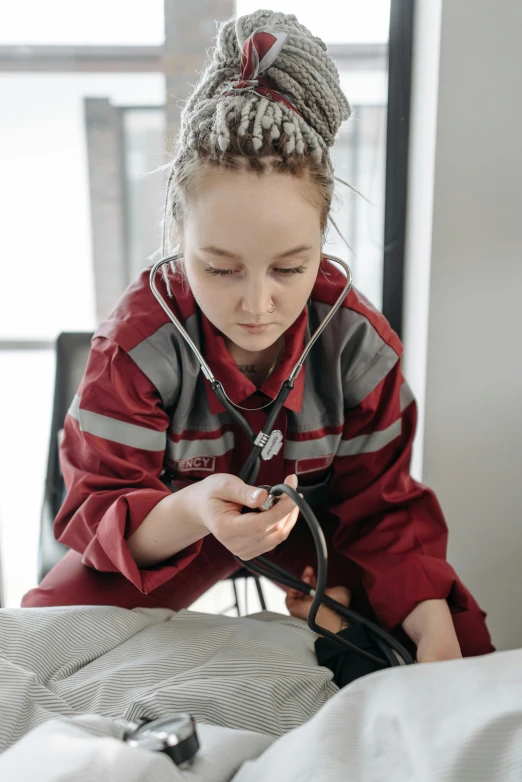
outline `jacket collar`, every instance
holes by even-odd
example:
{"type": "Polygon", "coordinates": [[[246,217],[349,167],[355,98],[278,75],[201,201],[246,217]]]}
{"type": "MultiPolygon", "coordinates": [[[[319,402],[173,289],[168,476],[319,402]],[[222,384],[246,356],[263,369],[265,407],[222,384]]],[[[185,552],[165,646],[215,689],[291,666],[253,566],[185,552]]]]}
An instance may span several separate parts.
{"type": "MultiPolygon", "coordinates": [[[[280,364],[273,373],[262,385],[259,389],[245,375],[241,373],[226,346],[223,335],[201,311],[202,334],[204,343],[203,354],[216,378],[222,383],[228,397],[235,403],[248,407],[247,401],[256,393],[256,404],[251,406],[258,406],[260,393],[272,400],[276,398],[282,384],[289,376],[304,349],[306,329],[308,321],[308,313],[306,307],[291,326],[284,332],[285,345],[280,364]]],[[[294,382],[294,386],[284,403],[284,407],[296,413],[301,412],[303,400],[305,375],[303,367],[294,382]]],[[[205,378],[205,384],[211,412],[217,414],[225,410],[210,388],[210,384],[205,378]]]]}

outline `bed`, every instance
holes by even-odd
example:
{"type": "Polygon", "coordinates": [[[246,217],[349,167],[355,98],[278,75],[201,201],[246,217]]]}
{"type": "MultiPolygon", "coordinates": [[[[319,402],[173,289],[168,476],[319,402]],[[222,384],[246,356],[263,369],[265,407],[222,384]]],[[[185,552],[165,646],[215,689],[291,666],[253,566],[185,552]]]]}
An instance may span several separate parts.
{"type": "Polygon", "coordinates": [[[317,666],[313,645],[315,637],[302,620],[265,612],[244,619],[165,609],[122,609],[110,607],[66,607],[41,609],[5,609],[0,612],[0,780],[40,780],[44,782],[99,780],[165,782],[172,780],[255,782],[267,781],[374,782],[436,782],[518,782],[522,777],[522,651],[516,650],[474,659],[388,670],[368,676],[339,691],[329,670],[317,666]],[[190,769],[180,770],[165,756],[130,747],[121,741],[123,729],[112,719],[160,716],[183,710],[195,716],[201,747],[190,769]]]}

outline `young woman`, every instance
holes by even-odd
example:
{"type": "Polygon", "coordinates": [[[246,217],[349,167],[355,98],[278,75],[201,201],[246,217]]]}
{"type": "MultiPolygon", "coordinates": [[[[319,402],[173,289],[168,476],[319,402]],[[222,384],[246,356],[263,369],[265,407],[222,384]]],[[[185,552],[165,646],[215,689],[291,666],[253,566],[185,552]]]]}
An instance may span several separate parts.
{"type": "MultiPolygon", "coordinates": [[[[270,403],[291,371],[309,335],[340,294],[346,278],[321,254],[335,182],[328,150],[350,109],[325,46],[291,15],[261,11],[223,24],[211,61],[185,107],[168,185],[166,235],[182,256],[158,283],[235,405],[239,405],[254,430],[259,431],[270,403]]],[[[212,394],[194,358],[149,289],[146,269],[96,332],[83,381],[67,417],[61,459],[68,494],[54,525],[57,538],[72,550],[24,600],[23,606],[78,604],[185,607],[238,567],[233,554],[246,560],[264,554],[299,576],[316,561],[309,528],[297,523],[297,509],[287,496],[267,512],[255,512],[268,495],[236,478],[251,444],[212,394]]],[[[275,425],[284,435],[284,449],[261,467],[257,484],[327,485],[326,499],[316,511],[329,545],[329,585],[351,591],[353,605],[374,615],[387,630],[405,630],[415,644],[419,662],[491,652],[492,648],[482,611],[446,560],[447,527],[434,494],[408,475],[416,421],[416,405],[401,370],[401,344],[382,316],[354,288],[310,353],[275,425]]],[[[305,616],[310,603],[290,596],[291,610],[305,616]]]]}

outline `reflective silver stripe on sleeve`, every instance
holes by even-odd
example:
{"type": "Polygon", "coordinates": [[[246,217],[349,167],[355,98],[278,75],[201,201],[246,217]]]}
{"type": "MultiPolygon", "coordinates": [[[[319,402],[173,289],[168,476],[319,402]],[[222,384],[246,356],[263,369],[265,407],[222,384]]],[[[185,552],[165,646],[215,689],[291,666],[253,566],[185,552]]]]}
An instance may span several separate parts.
{"type": "Polygon", "coordinates": [[[166,433],[124,422],[80,408],[80,397],[76,395],[68,411],[71,416],[79,421],[81,431],[114,442],[127,446],[149,451],[164,451],[166,443],[166,433]]]}
{"type": "Polygon", "coordinates": [[[382,343],[382,347],[371,359],[365,366],[363,371],[359,374],[352,378],[349,376],[344,379],[346,407],[353,408],[359,405],[379,384],[388,374],[399,361],[399,357],[393,349],[381,340],[376,331],[369,329],[369,338],[365,347],[367,347],[379,339],[382,343]]]}
{"type": "MultiPolygon", "coordinates": [[[[320,338],[320,351],[314,354],[314,371],[320,371],[321,391],[325,390],[327,397],[333,397],[334,409],[352,409],[361,403],[378,385],[394,367],[399,360],[399,356],[384,340],[365,315],[347,308],[341,308],[336,314],[333,322],[320,338]],[[338,360],[341,360],[341,386],[337,378],[338,360]],[[335,398],[342,393],[343,400],[335,398]]],[[[330,305],[319,302],[313,302],[318,322],[323,319],[330,310],[330,305]]],[[[329,408],[330,400],[324,400],[325,406],[329,408]]]]}
{"type": "Polygon", "coordinates": [[[77,393],[74,397],[72,402],[69,408],[68,413],[71,417],[78,421],[79,421],[79,410],[80,398],[77,393]]]}
{"type": "Polygon", "coordinates": [[[234,448],[234,434],[231,432],[226,432],[221,437],[214,439],[182,440],[175,442],[168,438],[168,455],[174,461],[182,461],[196,457],[204,457],[221,456],[234,448]]]}
{"type": "Polygon", "coordinates": [[[338,435],[329,435],[315,439],[303,441],[291,441],[287,440],[285,444],[284,455],[285,459],[297,461],[297,460],[311,458],[319,458],[325,456],[330,456],[336,452],[342,435],[338,435]]]}
{"type": "Polygon", "coordinates": [[[377,431],[367,435],[362,435],[346,440],[342,440],[337,452],[337,456],[351,456],[363,453],[372,453],[381,450],[395,439],[400,436],[402,428],[401,418],[383,430],[377,431]]]}
{"type": "Polygon", "coordinates": [[[401,387],[400,394],[400,407],[402,413],[415,399],[414,395],[407,381],[404,381],[401,387]]]}
{"type": "Polygon", "coordinates": [[[175,328],[173,324],[166,323],[150,336],[128,351],[128,354],[137,366],[156,388],[161,396],[165,408],[171,407],[175,400],[179,384],[179,375],[178,360],[173,339],[175,328]]]}

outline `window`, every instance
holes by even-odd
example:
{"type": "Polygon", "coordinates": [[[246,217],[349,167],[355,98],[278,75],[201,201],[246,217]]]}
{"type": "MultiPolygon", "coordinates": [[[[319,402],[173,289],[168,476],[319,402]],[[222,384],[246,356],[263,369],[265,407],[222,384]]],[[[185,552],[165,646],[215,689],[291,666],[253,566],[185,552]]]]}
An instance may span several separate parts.
{"type": "MultiPolygon", "coordinates": [[[[0,213],[5,217],[0,238],[0,255],[3,259],[0,292],[0,469],[0,551],[3,566],[5,605],[17,605],[24,592],[35,584],[39,521],[48,443],[54,365],[53,342],[60,331],[90,331],[96,327],[96,293],[101,284],[93,259],[92,223],[93,207],[89,185],[87,99],[105,98],[116,113],[121,134],[117,148],[121,194],[122,246],[121,288],[136,275],[159,243],[164,174],[155,170],[165,162],[165,77],[161,70],[164,29],[164,0],[95,0],[81,4],[60,0],[19,0],[4,11],[0,31],[0,102],[4,109],[0,133],[0,213]]],[[[332,214],[342,235],[355,251],[355,257],[334,230],[329,229],[326,251],[346,259],[352,267],[356,285],[378,306],[382,306],[385,175],[390,0],[323,1],[320,6],[308,0],[279,0],[278,9],[294,14],[328,44],[353,111],[331,155],[338,175],[362,192],[372,204],[340,185],[332,214]]],[[[239,16],[260,7],[254,0],[236,0],[236,11],[239,16]]],[[[107,223],[104,237],[110,244],[114,225],[107,223]]]]}
{"type": "Polygon", "coordinates": [[[91,0],[81,3],[68,0],[16,0],[3,9],[0,30],[0,45],[35,45],[58,46],[87,45],[91,46],[114,45],[162,45],[164,38],[164,0],[91,0]]]}
{"type": "Polygon", "coordinates": [[[2,559],[4,605],[18,605],[23,594],[35,584],[40,513],[47,457],[54,376],[54,340],[60,331],[91,331],[96,326],[92,256],[88,172],[85,137],[84,99],[89,96],[107,95],[116,105],[158,105],[164,101],[164,76],[159,73],[4,73],[0,74],[0,100],[4,108],[0,134],[0,209],[4,217],[0,234],[0,256],[3,260],[0,293],[0,510],[0,552],[2,559]]]}

